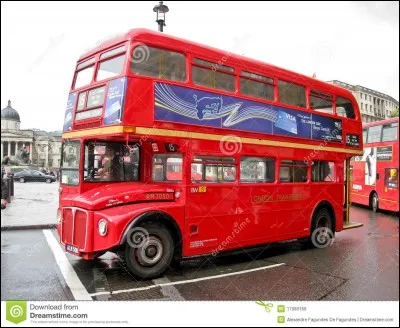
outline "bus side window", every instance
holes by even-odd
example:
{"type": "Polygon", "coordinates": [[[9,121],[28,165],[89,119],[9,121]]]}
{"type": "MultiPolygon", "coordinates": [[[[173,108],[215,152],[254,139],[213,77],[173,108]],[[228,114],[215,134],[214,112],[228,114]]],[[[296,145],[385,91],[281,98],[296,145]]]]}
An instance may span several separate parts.
{"type": "Polygon", "coordinates": [[[280,80],[279,79],[278,84],[279,102],[287,104],[304,108],[306,107],[306,89],[304,86],[295,84],[291,82],[288,82],[280,80]]]}
{"type": "Polygon", "coordinates": [[[184,55],[180,53],[152,47],[147,47],[144,49],[143,45],[140,45],[134,49],[132,54],[131,71],[133,74],[153,77],[177,81],[186,81],[186,59],[184,55]],[[143,54],[144,50],[146,54],[146,60],[139,60],[143,54]]]}
{"type": "Polygon", "coordinates": [[[334,162],[320,161],[314,161],[312,164],[312,181],[315,182],[335,182],[334,162]]]}
{"type": "Polygon", "coordinates": [[[152,177],[153,181],[164,182],[162,181],[181,182],[182,180],[182,155],[172,155],[158,154],[153,156],[152,177]]]}
{"type": "Polygon", "coordinates": [[[289,160],[282,160],[280,164],[280,168],[279,175],[280,182],[286,183],[291,182],[307,182],[308,168],[307,163],[306,165],[303,161],[289,160]]]}
{"type": "Polygon", "coordinates": [[[313,90],[311,90],[309,96],[310,108],[316,111],[329,114],[333,114],[333,96],[320,92],[313,90]]]}
{"type": "Polygon", "coordinates": [[[398,188],[399,177],[398,176],[398,169],[396,168],[386,168],[385,171],[385,186],[389,188],[398,188]]]}
{"type": "Polygon", "coordinates": [[[355,114],[353,106],[351,102],[351,101],[341,97],[337,97],[336,100],[336,113],[338,116],[345,117],[353,119],[355,119],[355,114]]]}
{"type": "Polygon", "coordinates": [[[202,156],[195,156],[194,161],[191,165],[191,181],[194,182],[234,182],[236,178],[236,172],[235,157],[224,157],[202,156]]]}

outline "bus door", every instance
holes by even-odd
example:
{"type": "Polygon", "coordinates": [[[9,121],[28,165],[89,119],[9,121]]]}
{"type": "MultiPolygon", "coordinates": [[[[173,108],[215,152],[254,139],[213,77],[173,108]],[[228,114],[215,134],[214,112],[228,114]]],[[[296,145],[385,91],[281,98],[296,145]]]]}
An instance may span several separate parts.
{"type": "Polygon", "coordinates": [[[351,201],[350,197],[351,187],[351,179],[352,175],[350,161],[351,163],[351,158],[347,158],[345,161],[345,173],[344,194],[344,218],[343,229],[348,229],[355,228],[363,226],[363,224],[361,223],[350,222],[350,211],[351,201]]]}
{"type": "Polygon", "coordinates": [[[344,225],[348,225],[349,223],[350,205],[350,201],[351,181],[351,173],[350,158],[345,159],[345,176],[344,197],[344,225]]]}

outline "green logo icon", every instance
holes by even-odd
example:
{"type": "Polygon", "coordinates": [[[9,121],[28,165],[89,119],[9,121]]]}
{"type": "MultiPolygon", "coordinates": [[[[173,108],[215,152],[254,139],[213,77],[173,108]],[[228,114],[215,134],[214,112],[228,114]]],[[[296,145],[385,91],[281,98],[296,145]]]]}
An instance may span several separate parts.
{"type": "Polygon", "coordinates": [[[264,307],[265,311],[269,313],[270,311],[271,313],[271,308],[273,307],[273,303],[266,303],[262,301],[257,301],[256,304],[257,304],[264,307]]]}
{"type": "Polygon", "coordinates": [[[285,323],[285,316],[278,316],[277,320],[279,324],[280,323],[282,324],[285,323]]]}
{"type": "Polygon", "coordinates": [[[283,305],[278,305],[277,310],[277,312],[282,313],[286,312],[285,311],[285,306],[283,305]]]}
{"type": "Polygon", "coordinates": [[[27,318],[27,302],[25,301],[7,301],[6,304],[6,319],[11,322],[17,324],[26,320],[27,318]]]}

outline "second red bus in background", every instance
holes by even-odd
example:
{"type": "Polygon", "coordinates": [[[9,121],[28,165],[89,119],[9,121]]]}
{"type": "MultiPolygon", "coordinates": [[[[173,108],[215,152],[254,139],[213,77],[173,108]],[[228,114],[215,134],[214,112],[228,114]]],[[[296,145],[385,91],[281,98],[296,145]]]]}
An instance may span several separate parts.
{"type": "Polygon", "coordinates": [[[375,212],[379,209],[399,212],[399,179],[398,175],[399,167],[399,159],[398,126],[399,118],[395,118],[366,124],[363,125],[364,154],[353,158],[352,165],[352,183],[351,202],[369,206],[375,212]]]}

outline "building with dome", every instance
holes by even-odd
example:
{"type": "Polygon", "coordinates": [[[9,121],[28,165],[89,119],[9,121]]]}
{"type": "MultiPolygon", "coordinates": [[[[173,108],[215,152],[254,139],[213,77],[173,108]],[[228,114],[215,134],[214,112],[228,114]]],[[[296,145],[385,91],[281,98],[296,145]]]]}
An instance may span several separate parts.
{"type": "Polygon", "coordinates": [[[32,165],[36,165],[40,167],[57,168],[60,166],[61,154],[61,131],[52,132],[48,132],[38,129],[21,129],[20,126],[21,121],[19,113],[12,107],[10,99],[6,108],[1,109],[1,157],[2,161],[5,156],[16,156],[19,150],[23,148],[29,151],[30,161],[32,165]]]}

